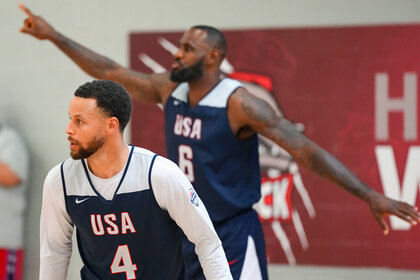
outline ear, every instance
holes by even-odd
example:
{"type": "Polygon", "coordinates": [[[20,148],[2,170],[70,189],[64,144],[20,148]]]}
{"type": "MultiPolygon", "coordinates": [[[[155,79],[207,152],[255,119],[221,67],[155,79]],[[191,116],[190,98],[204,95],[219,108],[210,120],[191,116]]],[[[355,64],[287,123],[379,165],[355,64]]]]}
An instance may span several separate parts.
{"type": "Polygon", "coordinates": [[[119,131],[119,122],[117,118],[115,117],[111,117],[107,119],[107,128],[106,126],[107,132],[111,133],[115,131],[115,130],[119,131]]]}
{"type": "Polygon", "coordinates": [[[220,64],[221,58],[222,55],[220,50],[216,49],[214,49],[208,53],[207,60],[208,65],[220,64]]]}

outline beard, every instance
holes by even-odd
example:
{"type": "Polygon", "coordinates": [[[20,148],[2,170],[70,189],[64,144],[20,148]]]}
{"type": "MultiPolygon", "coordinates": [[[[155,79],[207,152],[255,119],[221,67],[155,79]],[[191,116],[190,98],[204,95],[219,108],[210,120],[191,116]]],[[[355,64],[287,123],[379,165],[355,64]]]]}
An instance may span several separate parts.
{"type": "Polygon", "coordinates": [[[83,148],[80,144],[80,143],[75,141],[79,146],[79,150],[76,152],[70,152],[70,156],[75,160],[81,159],[85,159],[92,155],[104,145],[105,140],[102,136],[102,138],[96,138],[90,142],[88,143],[86,148],[83,148]]]}
{"type": "Polygon", "coordinates": [[[180,83],[190,81],[196,80],[202,77],[204,72],[204,58],[203,58],[195,64],[189,67],[184,68],[177,70],[172,70],[170,76],[170,80],[176,83],[180,83]]]}

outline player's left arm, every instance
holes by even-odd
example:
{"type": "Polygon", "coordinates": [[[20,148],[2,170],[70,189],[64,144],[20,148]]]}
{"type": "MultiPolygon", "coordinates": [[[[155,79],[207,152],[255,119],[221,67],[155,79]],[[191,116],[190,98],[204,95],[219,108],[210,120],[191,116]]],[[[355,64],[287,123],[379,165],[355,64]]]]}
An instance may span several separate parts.
{"type": "Polygon", "coordinates": [[[345,166],[333,156],[301,133],[294,129],[293,125],[286,119],[278,116],[268,103],[252,95],[243,88],[239,88],[230,98],[228,102],[228,114],[232,129],[239,137],[248,136],[253,133],[256,132],[270,139],[285,149],[300,163],[309,169],[339,186],[368,203],[373,214],[385,234],[389,231],[387,223],[385,221],[384,217],[388,215],[395,215],[414,225],[420,222],[420,216],[416,208],[406,203],[393,200],[386,197],[372,189],[362,182],[345,166]]]}
{"type": "Polygon", "coordinates": [[[189,240],[195,244],[195,251],[198,257],[206,279],[219,280],[231,280],[232,278],[226,257],[220,240],[215,230],[203,203],[196,193],[191,184],[176,164],[162,157],[157,157],[152,170],[151,183],[154,195],[160,207],[168,212],[171,217],[183,231],[189,240]]]}

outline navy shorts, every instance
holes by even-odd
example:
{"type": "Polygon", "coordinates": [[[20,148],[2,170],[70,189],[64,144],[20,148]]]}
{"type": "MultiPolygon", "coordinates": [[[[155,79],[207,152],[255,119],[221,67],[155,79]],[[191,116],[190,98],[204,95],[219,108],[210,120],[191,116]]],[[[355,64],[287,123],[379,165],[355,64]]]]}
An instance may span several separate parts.
{"type": "MultiPolygon", "coordinates": [[[[261,279],[268,280],[266,255],[265,250],[265,243],[261,225],[257,213],[253,210],[249,210],[221,223],[218,223],[214,225],[216,231],[222,243],[230,268],[234,280],[244,279],[255,280],[261,279]]],[[[183,235],[183,247],[188,279],[191,280],[205,280],[198,258],[194,250],[195,246],[183,235]]]]}

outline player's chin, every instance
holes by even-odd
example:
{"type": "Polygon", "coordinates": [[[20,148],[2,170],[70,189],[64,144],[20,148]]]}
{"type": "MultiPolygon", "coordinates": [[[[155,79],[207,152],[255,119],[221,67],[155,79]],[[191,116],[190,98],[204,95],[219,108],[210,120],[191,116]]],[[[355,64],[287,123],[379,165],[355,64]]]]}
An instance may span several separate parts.
{"type": "Polygon", "coordinates": [[[71,149],[70,154],[71,158],[75,160],[81,159],[82,158],[80,153],[78,151],[72,150],[71,149]]]}

